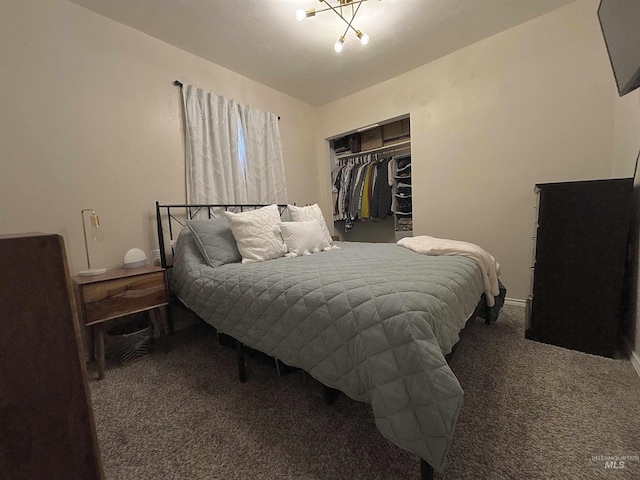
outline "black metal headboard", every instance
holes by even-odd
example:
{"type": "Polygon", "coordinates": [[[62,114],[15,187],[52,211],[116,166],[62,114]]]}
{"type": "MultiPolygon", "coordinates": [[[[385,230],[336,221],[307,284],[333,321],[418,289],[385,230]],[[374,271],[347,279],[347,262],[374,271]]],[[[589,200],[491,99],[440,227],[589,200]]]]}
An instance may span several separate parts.
{"type": "MultiPolygon", "coordinates": [[[[195,218],[215,218],[219,216],[219,212],[225,211],[238,212],[253,210],[267,206],[267,204],[183,204],[161,205],[156,201],[156,216],[159,248],[161,264],[163,268],[170,268],[173,266],[167,260],[167,250],[165,228],[168,234],[169,248],[173,254],[174,241],[182,228],[186,227],[186,222],[195,218]]],[[[277,204],[281,216],[287,209],[287,204],[277,204]]]]}

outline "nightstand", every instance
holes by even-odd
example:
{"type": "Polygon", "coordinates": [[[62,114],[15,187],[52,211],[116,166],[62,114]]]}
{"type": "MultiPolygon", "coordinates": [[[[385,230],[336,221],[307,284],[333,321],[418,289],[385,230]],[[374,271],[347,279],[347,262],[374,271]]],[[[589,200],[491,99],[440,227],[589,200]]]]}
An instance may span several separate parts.
{"type": "Polygon", "coordinates": [[[163,268],[155,266],[144,266],[139,268],[110,270],[103,274],[92,276],[73,276],[75,295],[81,323],[88,327],[92,327],[94,342],[93,348],[94,354],[98,361],[98,379],[103,379],[105,370],[103,323],[109,320],[136,313],[148,311],[151,319],[156,325],[161,335],[165,348],[165,353],[168,349],[168,340],[166,336],[166,327],[159,307],[168,306],[168,293],[166,272],[163,268]]]}

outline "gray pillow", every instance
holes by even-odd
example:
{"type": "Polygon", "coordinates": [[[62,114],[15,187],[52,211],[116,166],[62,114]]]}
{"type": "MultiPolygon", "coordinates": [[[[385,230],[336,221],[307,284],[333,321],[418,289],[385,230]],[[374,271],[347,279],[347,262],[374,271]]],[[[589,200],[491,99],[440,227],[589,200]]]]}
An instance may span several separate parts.
{"type": "Polygon", "coordinates": [[[238,250],[237,245],[229,224],[226,219],[218,218],[220,219],[197,220],[193,220],[186,222],[194,237],[198,248],[208,265],[212,267],[218,267],[228,263],[233,263],[240,262],[242,258],[238,250]]]}

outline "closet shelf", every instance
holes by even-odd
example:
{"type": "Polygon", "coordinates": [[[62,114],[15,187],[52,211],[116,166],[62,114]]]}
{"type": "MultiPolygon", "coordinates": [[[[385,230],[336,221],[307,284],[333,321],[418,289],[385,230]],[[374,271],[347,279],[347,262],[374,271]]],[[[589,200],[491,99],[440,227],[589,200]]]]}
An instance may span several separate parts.
{"type": "Polygon", "coordinates": [[[393,144],[387,145],[373,149],[368,150],[355,153],[348,153],[334,155],[336,160],[359,156],[371,153],[387,151],[400,150],[404,150],[411,147],[411,140],[405,140],[407,141],[400,142],[393,144]]]}

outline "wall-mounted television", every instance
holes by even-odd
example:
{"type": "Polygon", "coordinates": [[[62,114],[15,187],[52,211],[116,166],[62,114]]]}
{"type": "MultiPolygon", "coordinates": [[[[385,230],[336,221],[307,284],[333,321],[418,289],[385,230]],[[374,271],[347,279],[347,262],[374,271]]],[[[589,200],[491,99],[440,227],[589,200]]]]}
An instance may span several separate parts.
{"type": "Polygon", "coordinates": [[[640,0],[601,0],[598,10],[598,16],[620,96],[626,95],[640,86],[640,0]]]}

